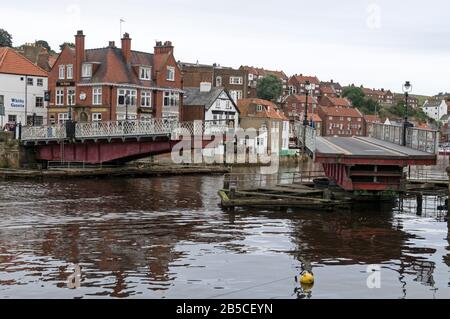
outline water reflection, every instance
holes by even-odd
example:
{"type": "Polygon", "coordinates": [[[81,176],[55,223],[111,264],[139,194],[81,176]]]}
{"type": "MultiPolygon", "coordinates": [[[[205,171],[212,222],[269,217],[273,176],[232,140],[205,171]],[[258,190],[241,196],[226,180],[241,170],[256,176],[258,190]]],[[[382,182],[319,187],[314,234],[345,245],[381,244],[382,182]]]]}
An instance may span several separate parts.
{"type": "Polygon", "coordinates": [[[329,292],[338,290],[335,286],[324,282],[335,282],[337,277],[347,281],[355,289],[342,297],[355,297],[372,296],[366,287],[359,287],[360,283],[365,284],[364,265],[379,264],[388,272],[398,274],[389,283],[394,298],[405,297],[409,293],[429,295],[411,283],[417,282],[423,287],[439,287],[448,296],[449,290],[443,290],[442,279],[448,280],[449,254],[448,220],[444,230],[436,221],[425,221],[412,214],[400,214],[391,208],[360,207],[349,213],[316,213],[300,211],[275,212],[246,210],[231,213],[220,211],[216,192],[223,182],[221,177],[192,177],[122,179],[50,182],[44,183],[18,182],[0,183],[0,297],[99,297],[206,298],[221,294],[225,298],[247,297],[258,298],[279,297],[290,298],[333,297],[329,292]],[[315,287],[310,290],[300,286],[292,280],[305,268],[311,268],[320,278],[315,287]],[[81,266],[81,289],[67,289],[71,264],[81,266]],[[428,235],[418,228],[427,226],[439,233],[445,230],[447,242],[433,237],[430,243],[423,239],[428,235]],[[433,256],[442,252],[446,266],[433,256]],[[445,254],[438,246],[444,246],[445,254]]]}

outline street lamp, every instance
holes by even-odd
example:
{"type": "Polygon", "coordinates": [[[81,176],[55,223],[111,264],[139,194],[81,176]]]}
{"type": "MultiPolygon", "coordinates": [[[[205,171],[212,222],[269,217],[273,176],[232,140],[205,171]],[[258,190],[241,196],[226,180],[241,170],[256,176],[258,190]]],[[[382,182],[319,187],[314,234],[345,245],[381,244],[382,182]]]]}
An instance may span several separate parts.
{"type": "Polygon", "coordinates": [[[128,122],[128,106],[130,101],[129,100],[129,93],[126,93],[125,98],[125,102],[126,114],[125,121],[128,122]]]}
{"type": "Polygon", "coordinates": [[[303,138],[302,153],[305,154],[306,152],[306,130],[309,124],[307,115],[308,111],[308,98],[311,90],[315,89],[315,85],[309,82],[311,81],[308,80],[306,81],[305,82],[306,96],[306,100],[304,114],[304,119],[303,123],[304,129],[303,134],[303,138]]]}
{"type": "Polygon", "coordinates": [[[403,91],[405,94],[405,115],[403,127],[402,145],[406,147],[406,143],[407,129],[413,125],[408,122],[408,109],[409,95],[412,91],[412,86],[410,82],[411,81],[406,81],[404,85],[403,86],[403,91]]]}

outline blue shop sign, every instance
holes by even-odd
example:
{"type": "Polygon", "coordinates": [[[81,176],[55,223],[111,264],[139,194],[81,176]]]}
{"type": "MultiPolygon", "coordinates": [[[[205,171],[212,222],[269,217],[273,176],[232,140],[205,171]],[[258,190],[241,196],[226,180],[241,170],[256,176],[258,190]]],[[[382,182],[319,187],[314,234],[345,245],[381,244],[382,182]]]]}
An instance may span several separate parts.
{"type": "Polygon", "coordinates": [[[11,107],[21,108],[25,106],[25,101],[22,99],[11,98],[11,107]]]}

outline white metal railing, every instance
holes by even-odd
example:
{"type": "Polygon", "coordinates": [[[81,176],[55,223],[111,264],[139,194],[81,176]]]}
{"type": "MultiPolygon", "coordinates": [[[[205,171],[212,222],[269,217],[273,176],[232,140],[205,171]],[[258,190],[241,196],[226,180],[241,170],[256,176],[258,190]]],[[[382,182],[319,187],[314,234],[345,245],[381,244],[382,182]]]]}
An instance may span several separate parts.
{"type": "Polygon", "coordinates": [[[115,137],[134,136],[146,136],[171,134],[173,130],[177,125],[177,121],[173,120],[152,119],[150,120],[142,121],[132,120],[96,122],[77,123],[75,129],[75,137],[80,139],[87,138],[115,137]]]}
{"type": "MultiPolygon", "coordinates": [[[[439,144],[439,132],[434,130],[428,130],[411,127],[406,129],[406,147],[417,150],[433,154],[437,154],[439,150],[438,146],[439,144]]],[[[377,123],[371,123],[368,130],[370,135],[368,136],[381,140],[399,145],[403,145],[403,126],[388,125],[377,123]]]]}
{"type": "Polygon", "coordinates": [[[26,141],[27,140],[58,140],[66,138],[66,128],[65,124],[57,124],[59,125],[45,126],[30,126],[22,127],[21,135],[21,139],[26,141]]]}
{"type": "MultiPolygon", "coordinates": [[[[228,125],[222,121],[205,122],[201,121],[187,122],[180,122],[175,119],[152,119],[143,121],[134,120],[90,122],[82,123],[76,123],[75,128],[75,138],[80,139],[94,138],[135,137],[168,135],[174,140],[179,139],[182,135],[199,136],[208,136],[228,133],[230,129],[228,125]]],[[[35,127],[22,127],[21,141],[40,141],[65,139],[67,136],[65,123],[59,125],[35,127]]]]}
{"type": "MultiPolygon", "coordinates": [[[[306,125],[306,131],[305,144],[308,149],[312,152],[315,152],[316,148],[316,141],[317,133],[315,128],[308,125],[307,127],[306,125]]],[[[302,123],[298,122],[296,123],[295,124],[295,132],[297,139],[300,143],[303,143],[303,139],[304,135],[305,127],[302,123]]]]}

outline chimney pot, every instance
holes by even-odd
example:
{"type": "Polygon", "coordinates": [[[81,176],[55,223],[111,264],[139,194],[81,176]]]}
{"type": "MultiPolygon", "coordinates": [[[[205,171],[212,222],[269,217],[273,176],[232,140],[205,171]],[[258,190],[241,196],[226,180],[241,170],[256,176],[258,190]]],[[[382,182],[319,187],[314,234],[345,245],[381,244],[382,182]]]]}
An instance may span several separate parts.
{"type": "Polygon", "coordinates": [[[77,32],[77,36],[83,36],[84,35],[82,30],[78,30],[77,32]]]}
{"type": "Polygon", "coordinates": [[[114,48],[115,46],[115,41],[109,41],[109,47],[114,48]]]}

